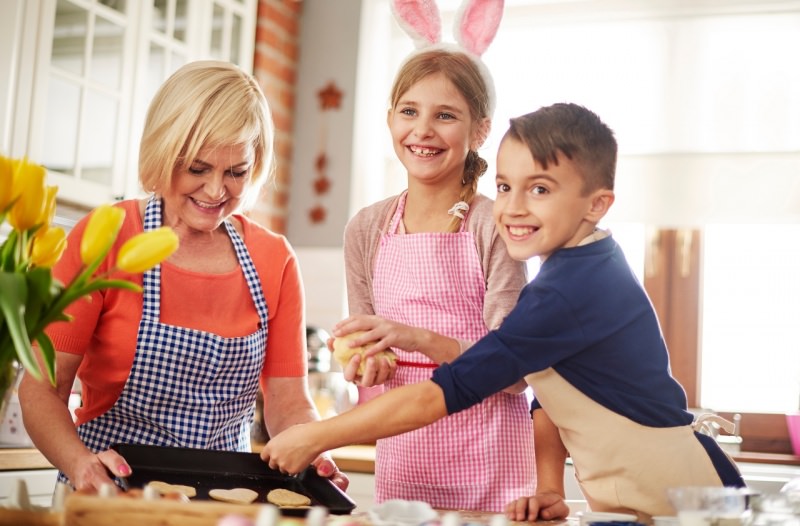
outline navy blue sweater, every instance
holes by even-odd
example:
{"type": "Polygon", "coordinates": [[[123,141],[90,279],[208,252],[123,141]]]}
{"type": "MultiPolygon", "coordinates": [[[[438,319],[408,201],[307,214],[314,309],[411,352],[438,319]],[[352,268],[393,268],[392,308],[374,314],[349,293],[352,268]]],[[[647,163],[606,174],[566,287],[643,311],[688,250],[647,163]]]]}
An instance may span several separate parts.
{"type": "Polygon", "coordinates": [[[450,364],[443,364],[434,372],[433,379],[444,391],[448,413],[460,411],[513,384],[528,374],[552,367],[566,380],[590,398],[610,410],[642,425],[654,427],[667,427],[691,424],[693,416],[687,409],[685,391],[670,374],[667,350],[654,309],[643,288],[631,270],[618,244],[609,236],[601,240],[582,246],[558,250],[543,263],[537,276],[522,290],[517,304],[497,330],[492,331],[450,364]]]}

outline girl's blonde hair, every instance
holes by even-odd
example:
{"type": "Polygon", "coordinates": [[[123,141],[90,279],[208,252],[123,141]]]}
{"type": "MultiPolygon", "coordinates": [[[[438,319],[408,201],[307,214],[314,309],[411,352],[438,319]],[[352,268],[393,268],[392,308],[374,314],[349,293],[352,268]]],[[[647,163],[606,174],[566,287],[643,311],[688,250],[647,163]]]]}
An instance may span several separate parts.
{"type": "MultiPolygon", "coordinates": [[[[490,92],[478,67],[473,59],[461,51],[438,48],[415,53],[402,65],[395,78],[390,97],[391,108],[395,108],[401,96],[419,81],[433,74],[442,73],[456,88],[464,98],[468,105],[473,126],[477,125],[485,119],[490,119],[490,92]]],[[[470,205],[477,192],[478,178],[487,171],[488,164],[475,150],[470,150],[466,157],[462,179],[462,186],[459,199],[470,205]]],[[[462,220],[459,216],[454,216],[447,230],[453,232],[458,231],[462,220]]]]}
{"type": "Polygon", "coordinates": [[[185,65],[172,74],[157,91],[147,113],[139,153],[139,177],[142,187],[149,192],[158,193],[171,186],[173,172],[176,167],[190,164],[201,149],[244,144],[253,148],[254,161],[248,185],[242,198],[241,209],[247,209],[253,205],[263,185],[271,179],[274,171],[273,156],[274,127],[268,103],[256,80],[233,64],[221,61],[196,61],[185,65]]]}

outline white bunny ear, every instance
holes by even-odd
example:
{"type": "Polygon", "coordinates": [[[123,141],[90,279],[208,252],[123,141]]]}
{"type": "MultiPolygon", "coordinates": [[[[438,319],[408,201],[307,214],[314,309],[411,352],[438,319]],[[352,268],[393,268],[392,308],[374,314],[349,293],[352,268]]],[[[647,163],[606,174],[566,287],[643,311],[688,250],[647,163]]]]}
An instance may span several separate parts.
{"type": "Polygon", "coordinates": [[[390,4],[395,17],[402,28],[412,39],[417,49],[439,43],[441,39],[441,17],[437,6],[434,0],[391,0],[390,4]]]}
{"type": "Polygon", "coordinates": [[[497,32],[503,14],[504,0],[464,0],[456,15],[454,26],[454,36],[459,45],[477,56],[481,56],[492,42],[497,32]]]}

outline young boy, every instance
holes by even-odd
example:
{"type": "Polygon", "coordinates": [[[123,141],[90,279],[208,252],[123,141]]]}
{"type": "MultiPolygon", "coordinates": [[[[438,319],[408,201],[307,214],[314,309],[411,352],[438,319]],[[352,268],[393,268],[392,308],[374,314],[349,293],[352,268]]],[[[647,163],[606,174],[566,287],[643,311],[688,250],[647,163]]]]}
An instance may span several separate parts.
{"type": "Polygon", "coordinates": [[[499,148],[494,220],[512,258],[522,260],[537,256],[543,260],[537,277],[523,289],[517,304],[498,329],[490,332],[450,364],[442,364],[428,381],[396,389],[334,419],[297,426],[274,437],[260,454],[272,467],[291,472],[301,471],[320,451],[409,431],[471,406],[523,378],[532,386],[536,397],[533,405],[538,479],[537,495],[509,503],[506,513],[511,520],[557,519],[569,514],[563,499],[563,470],[568,451],[582,490],[593,511],[632,511],[645,521],[652,515],[672,515],[665,488],[681,486],[744,486],[737,468],[712,438],[694,431],[683,388],[671,377],[667,351],[653,307],[610,233],[595,227],[615,200],[613,191],[617,146],[611,130],[591,111],[575,104],[556,104],[512,120],[499,148]]]}

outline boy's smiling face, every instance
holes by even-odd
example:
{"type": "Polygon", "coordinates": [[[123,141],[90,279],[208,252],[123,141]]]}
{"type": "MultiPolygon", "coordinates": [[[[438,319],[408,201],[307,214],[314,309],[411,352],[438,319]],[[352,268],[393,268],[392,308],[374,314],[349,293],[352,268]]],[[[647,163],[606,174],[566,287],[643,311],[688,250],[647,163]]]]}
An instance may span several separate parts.
{"type": "Polygon", "coordinates": [[[497,162],[497,195],[494,205],[493,214],[497,227],[511,257],[517,260],[525,260],[539,255],[543,260],[558,249],[577,246],[579,242],[592,233],[597,223],[607,211],[614,198],[613,191],[606,189],[599,189],[586,194],[584,190],[584,180],[577,165],[559,151],[557,155],[558,163],[550,163],[546,170],[534,159],[527,145],[515,139],[506,137],[499,147],[497,162]]]}

